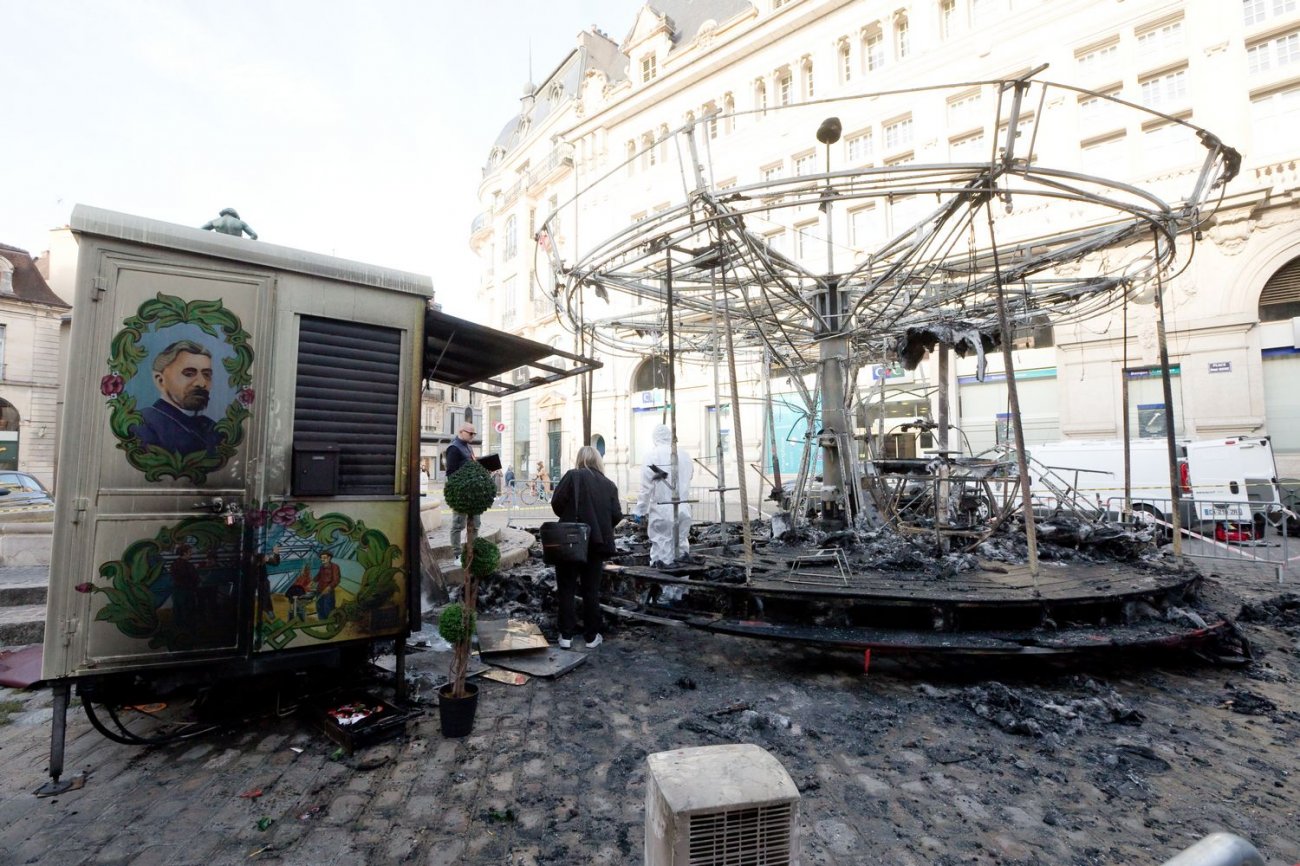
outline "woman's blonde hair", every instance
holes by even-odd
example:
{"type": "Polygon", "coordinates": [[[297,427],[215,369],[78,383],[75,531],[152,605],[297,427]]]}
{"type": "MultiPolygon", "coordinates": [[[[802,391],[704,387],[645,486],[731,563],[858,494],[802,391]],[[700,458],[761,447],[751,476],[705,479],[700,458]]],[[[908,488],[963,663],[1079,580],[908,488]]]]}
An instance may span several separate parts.
{"type": "Polygon", "coordinates": [[[576,455],[575,468],[590,468],[604,475],[603,462],[600,454],[596,448],[592,446],[582,446],[576,455]]]}

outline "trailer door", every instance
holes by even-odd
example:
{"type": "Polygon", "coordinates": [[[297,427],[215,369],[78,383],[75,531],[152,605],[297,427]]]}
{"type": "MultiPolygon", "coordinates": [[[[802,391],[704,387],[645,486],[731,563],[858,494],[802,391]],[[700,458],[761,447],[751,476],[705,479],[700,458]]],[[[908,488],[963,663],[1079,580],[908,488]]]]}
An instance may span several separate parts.
{"type": "Polygon", "coordinates": [[[70,367],[82,373],[70,375],[59,489],[54,574],[76,578],[52,582],[46,645],[47,677],[204,660],[248,651],[255,595],[245,554],[243,504],[253,501],[261,457],[258,378],[269,354],[259,341],[275,280],[270,273],[173,252],[82,237],[70,367]]]}

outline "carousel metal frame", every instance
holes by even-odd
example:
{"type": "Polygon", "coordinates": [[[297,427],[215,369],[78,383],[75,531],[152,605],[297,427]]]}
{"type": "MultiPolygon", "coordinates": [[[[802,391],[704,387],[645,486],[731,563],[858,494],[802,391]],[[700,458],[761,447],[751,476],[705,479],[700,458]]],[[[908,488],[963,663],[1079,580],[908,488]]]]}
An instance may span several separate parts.
{"type": "MultiPolygon", "coordinates": [[[[807,517],[822,532],[934,532],[940,556],[955,543],[968,551],[1016,515],[1025,523],[1030,598],[1042,596],[1028,467],[1011,348],[1015,328],[1047,317],[1054,326],[1080,321],[1154,295],[1167,404],[1170,396],[1162,307],[1164,285],[1189,262],[1197,237],[1240,168],[1240,155],[1205,128],[1122,99],[1035,77],[1042,67],[1021,77],[877,92],[692,121],[649,144],[659,154],[676,152],[682,200],[580,248],[560,242],[560,226],[576,224],[587,205],[609,198],[642,150],[583,188],[549,217],[538,236],[553,273],[556,310],[582,352],[595,348],[615,354],[666,357],[668,398],[676,448],[676,365],[688,359],[714,364],[715,390],[727,374],[732,405],[739,405],[738,365],[760,363],[765,384],[773,371],[789,378],[808,422],[796,481],[783,503],[793,522],[807,517]],[[942,105],[977,90],[996,97],[985,127],[996,131],[983,161],[834,167],[831,148],[842,136],[842,118],[928,101],[942,105]],[[1164,127],[1203,151],[1199,167],[1159,179],[1161,188],[1179,185],[1176,198],[1131,183],[1046,164],[1037,155],[1040,140],[1050,152],[1058,127],[1074,119],[1064,107],[1084,99],[1126,114],[1125,128],[1164,127]],[[857,435],[852,421],[872,400],[857,383],[863,365],[895,361],[911,368],[932,351],[939,365],[935,453],[906,467],[884,458],[879,437],[857,435]],[[718,189],[711,130],[758,113],[775,114],[789,127],[805,124],[825,149],[824,171],[718,189]],[[1014,442],[999,454],[975,456],[949,448],[948,353],[976,354],[983,379],[985,354],[1001,349],[1014,442]],[[834,237],[836,211],[890,205],[896,223],[889,231],[847,250],[834,237]],[[802,232],[801,241],[824,241],[824,255],[807,245],[793,256],[771,241],[776,232],[802,232]],[[813,449],[821,449],[821,479],[813,479],[813,449]],[[820,239],[806,231],[811,219],[820,227],[820,239]]],[[[738,489],[745,579],[726,582],[727,590],[762,594],[766,578],[802,570],[788,561],[762,566],[771,547],[755,555],[739,413],[733,413],[735,489],[719,474],[716,491],[725,521],[725,493],[738,489]]],[[[669,583],[682,578],[632,566],[638,578],[669,583]]],[[[853,565],[837,559],[822,576],[831,581],[853,565]]]]}

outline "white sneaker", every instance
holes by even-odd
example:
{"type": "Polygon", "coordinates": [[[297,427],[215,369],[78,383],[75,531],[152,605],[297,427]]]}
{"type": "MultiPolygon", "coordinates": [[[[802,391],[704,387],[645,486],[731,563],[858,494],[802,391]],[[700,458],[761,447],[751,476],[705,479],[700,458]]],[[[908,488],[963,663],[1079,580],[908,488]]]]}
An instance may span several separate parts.
{"type": "Polygon", "coordinates": [[[561,636],[558,640],[558,644],[561,649],[570,649],[572,645],[572,639],[561,636]]]}
{"type": "Polygon", "coordinates": [[[602,635],[598,634],[591,640],[586,642],[586,649],[593,649],[599,646],[603,643],[603,639],[602,635]]]}

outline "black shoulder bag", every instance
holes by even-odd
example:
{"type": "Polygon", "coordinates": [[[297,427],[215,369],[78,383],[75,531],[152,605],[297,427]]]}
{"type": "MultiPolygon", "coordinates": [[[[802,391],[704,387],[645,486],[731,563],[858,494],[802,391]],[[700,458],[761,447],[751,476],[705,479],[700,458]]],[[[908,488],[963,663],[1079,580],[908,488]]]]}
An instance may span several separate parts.
{"type": "MultiPolygon", "coordinates": [[[[548,565],[567,564],[583,564],[587,563],[590,532],[590,526],[584,522],[574,521],[549,521],[541,524],[539,530],[543,554],[543,561],[548,565]]],[[[580,483],[575,480],[575,494],[574,509],[577,514],[581,488],[580,483]]]]}

